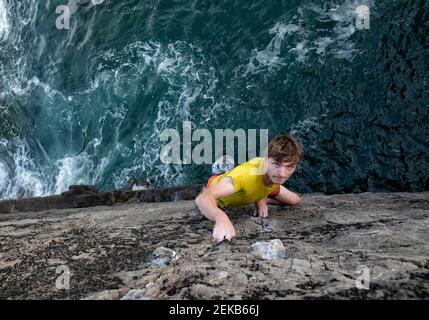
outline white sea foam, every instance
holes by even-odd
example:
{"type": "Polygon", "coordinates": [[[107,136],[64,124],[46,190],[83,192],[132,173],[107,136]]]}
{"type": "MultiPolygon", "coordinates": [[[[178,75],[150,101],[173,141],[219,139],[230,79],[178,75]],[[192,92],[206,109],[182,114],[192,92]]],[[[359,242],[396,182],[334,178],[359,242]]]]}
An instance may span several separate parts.
{"type": "Polygon", "coordinates": [[[335,39],[334,41],[331,37],[321,37],[314,41],[314,43],[316,46],[316,53],[319,55],[323,56],[326,54],[327,48],[327,47],[333,43],[334,43],[335,39]]]}
{"type": "Polygon", "coordinates": [[[0,161],[0,197],[7,189],[8,185],[10,182],[9,172],[5,164],[0,161]]]}
{"type": "MultiPolygon", "coordinates": [[[[83,90],[66,96],[52,88],[48,82],[42,82],[35,76],[14,89],[18,95],[25,95],[40,86],[46,94],[48,105],[59,105],[53,102],[61,101],[69,106],[55,115],[50,121],[58,118],[58,125],[67,131],[68,126],[67,121],[75,123],[84,109],[78,104],[80,100],[91,101],[93,96],[103,96],[106,102],[100,107],[91,108],[92,117],[98,118],[97,129],[88,143],[84,152],[76,156],[70,155],[37,168],[35,165],[27,170],[27,175],[22,171],[20,182],[14,180],[13,185],[17,187],[25,185],[35,191],[33,195],[58,194],[68,189],[71,184],[95,184],[106,179],[105,172],[113,160],[124,159],[124,169],[119,165],[108,179],[113,181],[116,188],[123,187],[130,178],[139,176],[143,171],[168,183],[179,183],[184,177],[183,167],[160,164],[158,159],[160,145],[159,140],[160,133],[166,128],[175,128],[183,120],[171,115],[180,114],[192,121],[194,115],[208,119],[217,117],[230,105],[215,100],[218,80],[215,75],[215,68],[208,66],[200,49],[191,44],[180,42],[171,43],[167,46],[152,42],[136,42],[118,50],[109,50],[100,54],[100,65],[95,66],[95,79],[83,90]],[[155,110],[156,119],[141,121],[135,131],[133,148],[126,147],[120,139],[121,126],[126,120],[129,106],[125,103],[118,104],[110,96],[114,94],[128,101],[138,92],[150,95],[159,85],[160,80],[167,89],[155,110]],[[112,141],[105,141],[106,125],[113,129],[112,141]],[[197,99],[201,99],[202,103],[195,104],[197,99]],[[106,142],[114,147],[105,146],[106,142]],[[145,77],[149,81],[142,82],[145,77]],[[100,156],[101,160],[94,162],[100,156]],[[117,65],[112,69],[111,64],[117,65]]],[[[18,193],[14,192],[10,197],[18,193]]]]}
{"type": "Polygon", "coordinates": [[[99,162],[95,170],[94,169],[95,173],[94,178],[93,177],[92,183],[96,183],[101,180],[102,180],[104,173],[109,164],[111,159],[108,157],[103,157],[99,162]]]}
{"type": "MultiPolygon", "coordinates": [[[[12,161],[13,165],[9,172],[2,167],[0,174],[4,176],[6,171],[11,178],[5,186],[0,186],[7,198],[15,198],[25,189],[25,196],[36,196],[61,193],[66,190],[70,184],[87,183],[95,184],[101,180],[106,180],[105,171],[114,160],[125,158],[124,165],[133,170],[118,167],[113,174],[115,187],[123,186],[129,178],[147,172],[155,176],[159,175],[168,183],[179,183],[184,176],[182,167],[159,165],[159,135],[166,127],[175,128],[182,119],[171,115],[181,114],[186,118],[192,119],[195,115],[205,117],[202,121],[217,117],[231,105],[221,101],[216,101],[217,82],[216,71],[207,61],[199,48],[192,44],[178,41],[167,45],[154,42],[136,42],[117,50],[112,49],[100,54],[95,61],[105,61],[90,71],[95,77],[82,91],[64,94],[56,89],[49,79],[41,81],[37,76],[28,77],[28,68],[31,64],[28,54],[23,51],[17,56],[12,73],[15,77],[7,80],[10,91],[16,96],[26,96],[37,90],[42,90],[45,103],[42,110],[47,116],[46,122],[53,126],[47,126],[46,130],[60,130],[68,134],[72,125],[85,118],[82,112],[92,112],[97,123],[94,135],[90,139],[84,152],[76,156],[69,155],[58,160],[49,159],[42,163],[32,162],[31,157],[38,158],[37,154],[30,155],[26,146],[19,162],[12,161]],[[150,94],[161,84],[167,88],[154,110],[145,109],[159,116],[154,120],[138,119],[138,128],[136,128],[134,149],[125,147],[120,136],[121,125],[127,120],[128,104],[138,94],[150,94]],[[113,141],[107,142],[105,138],[106,126],[111,126],[113,133],[113,141]],[[82,101],[90,103],[95,102],[90,111],[81,105],[82,101]],[[119,105],[114,95],[128,102],[119,105]],[[103,104],[91,99],[102,96],[103,104]],[[142,155],[136,158],[132,153],[142,155]],[[200,98],[202,103],[194,103],[200,98]],[[95,163],[98,156],[102,159],[95,163]],[[112,144],[112,148],[105,143],[112,144]]],[[[58,63],[62,63],[66,47],[73,42],[77,26],[75,22],[54,53],[48,57],[47,66],[48,70],[56,70],[58,63]]],[[[47,41],[43,36],[35,37],[35,57],[39,58],[45,53],[47,41]]],[[[34,12],[34,2],[23,18],[27,24],[33,24],[34,12]]],[[[82,47],[91,40],[91,31],[87,31],[79,45],[82,47]]],[[[18,36],[16,46],[20,48],[21,44],[18,36]]],[[[64,152],[70,151],[64,145],[64,152]]],[[[17,154],[11,153],[10,159],[17,154]]],[[[93,3],[100,4],[101,0],[93,3]]],[[[2,91],[2,95],[8,92],[2,91]]]]}
{"type": "MultiPolygon", "coordinates": [[[[138,176],[143,172],[162,179],[167,183],[179,183],[184,176],[182,167],[173,165],[164,165],[159,162],[159,153],[160,145],[159,138],[162,131],[167,128],[178,128],[184,118],[192,121],[195,115],[206,119],[198,119],[203,122],[208,119],[217,118],[226,107],[225,103],[216,101],[215,96],[218,80],[215,75],[215,68],[208,65],[201,50],[194,45],[179,41],[165,45],[154,42],[142,42],[138,41],[125,47],[120,51],[108,50],[103,55],[103,61],[108,64],[112,61],[122,61],[121,65],[115,71],[114,83],[116,88],[121,88],[121,70],[132,69],[131,76],[136,79],[130,85],[129,78],[130,72],[127,71],[127,90],[121,91],[122,94],[130,95],[137,90],[148,95],[159,86],[160,81],[166,89],[154,110],[155,116],[152,120],[141,122],[134,138],[135,143],[133,150],[126,150],[122,148],[121,155],[125,155],[131,152],[141,154],[141,157],[135,159],[131,165],[114,173],[113,181],[116,188],[122,188],[128,179],[138,176]],[[129,57],[138,57],[138,61],[128,62],[129,57]],[[147,79],[142,87],[140,83],[142,78],[147,79]],[[171,115],[181,115],[181,117],[175,117],[171,115]],[[127,62],[132,66],[126,66],[127,62]],[[194,103],[200,99],[198,104],[194,103]]],[[[104,70],[104,62],[97,69],[104,70]]]]}
{"type": "Polygon", "coordinates": [[[61,96],[61,98],[65,100],[66,98],[61,92],[57,90],[52,88],[50,84],[45,82],[41,82],[39,78],[34,76],[26,81],[23,80],[11,83],[9,83],[9,87],[15,96],[22,96],[27,95],[30,91],[36,89],[34,88],[39,87],[43,89],[47,96],[51,99],[56,96],[61,96]]]}
{"type": "Polygon", "coordinates": [[[9,35],[10,30],[10,26],[8,18],[8,13],[4,0],[0,0],[0,41],[3,41],[7,39],[9,35]]]}
{"type": "MultiPolygon", "coordinates": [[[[29,170],[21,166],[16,169],[16,180],[15,185],[20,187],[25,191],[24,195],[27,197],[31,196],[32,197],[36,197],[44,195],[44,185],[41,177],[31,170],[29,170]]],[[[14,197],[21,196],[20,191],[15,189],[14,197]]]]}
{"type": "Polygon", "coordinates": [[[87,153],[83,153],[77,156],[69,156],[59,160],[56,163],[58,170],[55,181],[55,188],[54,193],[59,194],[67,190],[70,185],[77,184],[88,184],[92,182],[89,176],[92,171],[93,163],[89,159],[87,153]]]}
{"type": "Polygon", "coordinates": [[[357,31],[355,26],[357,17],[356,8],[361,5],[365,5],[369,7],[374,5],[374,0],[348,0],[328,10],[326,10],[314,4],[307,5],[305,7],[318,13],[319,15],[317,19],[322,22],[336,21],[330,37],[320,37],[312,42],[317,46],[316,53],[324,56],[326,53],[334,55],[337,58],[351,60],[356,53],[359,53],[359,50],[355,49],[354,43],[350,39],[352,35],[357,31]],[[331,45],[330,51],[326,48],[331,45]]]}
{"type": "Polygon", "coordinates": [[[173,73],[174,71],[174,66],[175,60],[171,58],[165,58],[159,65],[157,71],[159,73],[164,72],[169,73],[173,73]]]}
{"type": "Polygon", "coordinates": [[[96,11],[94,11],[92,16],[90,20],[86,24],[86,28],[87,28],[84,39],[82,41],[78,46],[78,50],[82,49],[83,46],[88,42],[91,37],[93,33],[95,19],[96,15],[96,11]]]}
{"type": "Polygon", "coordinates": [[[271,69],[277,69],[285,65],[284,59],[280,57],[281,51],[281,47],[286,35],[290,35],[293,34],[299,30],[299,26],[295,24],[286,24],[278,22],[269,30],[269,34],[275,34],[268,45],[264,50],[260,51],[256,49],[252,52],[250,60],[247,67],[246,73],[258,73],[263,71],[267,66],[269,70],[271,69]]]}
{"type": "Polygon", "coordinates": [[[44,35],[41,35],[40,38],[37,51],[37,58],[39,61],[41,57],[46,48],[46,39],[44,35]]]}
{"type": "Polygon", "coordinates": [[[303,62],[305,62],[306,58],[306,55],[309,50],[310,49],[306,48],[306,43],[304,40],[303,42],[297,43],[295,48],[290,49],[289,52],[292,52],[296,54],[296,61],[303,62]]]}
{"type": "Polygon", "coordinates": [[[0,163],[0,189],[0,194],[3,193],[3,199],[16,198],[22,196],[42,196],[45,192],[45,187],[42,180],[41,174],[37,169],[29,154],[27,143],[21,139],[9,140],[1,139],[0,143],[2,146],[2,155],[7,163],[9,164],[7,165],[0,163]]]}
{"type": "Polygon", "coordinates": [[[293,57],[295,62],[302,63],[307,63],[309,55],[314,52],[318,57],[319,62],[324,63],[324,57],[330,55],[340,59],[352,60],[354,56],[360,52],[350,39],[356,31],[355,25],[357,16],[356,9],[359,5],[373,6],[373,0],[347,0],[341,4],[329,9],[320,6],[313,3],[306,4],[297,9],[297,13],[289,22],[281,21],[276,23],[267,33],[274,35],[267,47],[262,50],[257,48],[252,50],[246,69],[245,73],[275,72],[281,68],[288,65],[286,61],[288,56],[293,57]],[[314,12],[318,15],[316,19],[321,22],[335,22],[334,27],[327,32],[326,28],[317,29],[317,24],[312,25],[308,25],[306,14],[309,10],[314,12]]]}
{"type": "Polygon", "coordinates": [[[293,135],[299,136],[306,132],[310,130],[314,130],[315,128],[320,129],[320,124],[317,117],[313,116],[309,116],[311,117],[306,118],[303,120],[298,121],[296,124],[292,125],[290,132],[293,135]]]}
{"type": "Polygon", "coordinates": [[[202,89],[201,87],[191,88],[187,87],[180,95],[178,103],[179,105],[184,106],[180,109],[182,110],[183,119],[189,119],[190,117],[190,105],[194,102],[195,102],[196,98],[201,95],[202,89]]]}

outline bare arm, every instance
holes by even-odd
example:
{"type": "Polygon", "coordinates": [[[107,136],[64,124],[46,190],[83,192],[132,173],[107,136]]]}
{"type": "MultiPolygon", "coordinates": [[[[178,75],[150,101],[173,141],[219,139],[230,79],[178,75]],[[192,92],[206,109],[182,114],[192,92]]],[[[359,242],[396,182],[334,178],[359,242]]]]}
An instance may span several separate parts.
{"type": "Polygon", "coordinates": [[[257,215],[260,217],[264,218],[268,216],[268,210],[267,199],[266,197],[262,199],[255,202],[254,213],[255,217],[257,215]]]}
{"type": "Polygon", "coordinates": [[[273,199],[268,199],[268,204],[281,205],[296,205],[300,204],[301,200],[300,196],[296,193],[292,192],[283,186],[280,186],[280,193],[273,199]]]}
{"type": "Polygon", "coordinates": [[[230,240],[236,235],[235,230],[230,220],[224,211],[218,208],[216,200],[220,198],[234,194],[235,190],[231,177],[225,177],[216,184],[204,190],[195,200],[195,204],[203,215],[210,220],[216,222],[213,231],[213,237],[215,242],[220,242],[225,239],[230,240]]]}

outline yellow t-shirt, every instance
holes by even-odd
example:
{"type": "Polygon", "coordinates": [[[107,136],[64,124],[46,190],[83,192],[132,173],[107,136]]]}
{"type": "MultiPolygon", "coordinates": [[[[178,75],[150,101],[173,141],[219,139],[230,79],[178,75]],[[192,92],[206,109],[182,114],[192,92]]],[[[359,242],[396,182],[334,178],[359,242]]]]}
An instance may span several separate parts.
{"type": "Polygon", "coordinates": [[[217,200],[218,206],[222,207],[226,206],[241,207],[251,204],[266,197],[274,191],[279,188],[280,184],[274,184],[269,187],[265,186],[263,179],[264,158],[257,157],[252,159],[249,161],[240,165],[229,171],[216,177],[211,181],[210,185],[217,184],[223,177],[231,177],[236,192],[232,195],[217,200]]]}

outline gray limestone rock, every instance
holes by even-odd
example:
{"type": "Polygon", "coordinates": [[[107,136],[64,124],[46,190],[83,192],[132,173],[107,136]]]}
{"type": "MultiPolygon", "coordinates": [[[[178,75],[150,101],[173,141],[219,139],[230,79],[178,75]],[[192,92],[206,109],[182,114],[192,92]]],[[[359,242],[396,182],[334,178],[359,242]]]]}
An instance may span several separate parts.
{"type": "Polygon", "coordinates": [[[281,259],[285,257],[285,248],[283,245],[282,241],[279,239],[273,239],[275,240],[271,240],[268,242],[257,242],[251,245],[250,250],[252,252],[262,259],[270,260],[275,259],[281,259]]]}
{"type": "MultiPolygon", "coordinates": [[[[331,195],[304,195],[299,206],[269,207],[270,232],[263,232],[261,225],[251,219],[245,210],[225,209],[238,234],[232,241],[214,245],[212,241],[213,223],[200,214],[193,201],[171,201],[182,192],[189,192],[186,197],[197,194],[198,188],[178,187],[169,189],[106,193],[114,205],[92,206],[84,208],[42,209],[47,203],[34,198],[18,200],[15,213],[0,214],[0,299],[122,299],[128,291],[127,299],[429,299],[429,192],[413,193],[374,193],[331,195]],[[69,270],[70,289],[63,290],[55,288],[58,277],[65,276],[57,270],[69,270]],[[41,211],[21,213],[18,209],[34,209],[37,202],[41,211]],[[162,202],[140,202],[157,198],[162,202]],[[135,203],[126,202],[134,197],[135,203]]],[[[92,205],[103,193],[90,192],[70,197],[57,196],[55,206],[75,205],[80,197],[96,197],[86,203],[92,205]]]]}
{"type": "Polygon", "coordinates": [[[168,266],[172,261],[175,261],[179,259],[178,255],[175,251],[165,247],[158,247],[152,254],[153,258],[151,262],[153,264],[162,267],[168,266]]]}
{"type": "Polygon", "coordinates": [[[153,283],[149,283],[145,288],[141,289],[134,289],[130,291],[124,296],[120,299],[123,300],[150,300],[158,298],[159,294],[159,286],[153,283]]]}

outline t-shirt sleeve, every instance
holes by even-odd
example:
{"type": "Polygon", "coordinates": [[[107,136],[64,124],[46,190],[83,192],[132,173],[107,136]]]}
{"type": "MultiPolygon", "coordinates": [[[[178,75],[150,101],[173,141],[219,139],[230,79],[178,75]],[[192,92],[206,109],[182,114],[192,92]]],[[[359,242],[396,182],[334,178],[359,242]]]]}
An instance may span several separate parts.
{"type": "Polygon", "coordinates": [[[240,191],[243,187],[242,182],[241,175],[235,174],[234,172],[230,172],[226,174],[225,177],[231,177],[235,189],[235,193],[236,192],[240,191]]]}

